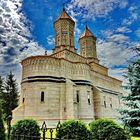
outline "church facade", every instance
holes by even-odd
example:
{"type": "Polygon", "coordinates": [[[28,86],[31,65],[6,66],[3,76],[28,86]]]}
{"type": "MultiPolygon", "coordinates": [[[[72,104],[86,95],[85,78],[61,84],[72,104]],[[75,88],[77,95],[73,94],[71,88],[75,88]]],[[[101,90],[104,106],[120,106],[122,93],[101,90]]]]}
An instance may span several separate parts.
{"type": "Polygon", "coordinates": [[[82,120],[88,123],[95,119],[100,118],[106,118],[117,119],[117,109],[121,107],[120,97],[123,93],[121,86],[122,82],[121,81],[111,77],[108,74],[108,68],[105,67],[99,64],[96,51],[96,37],[92,33],[86,25],[84,32],[79,38],[80,54],[77,53],[74,44],[74,29],[75,23],[71,17],[67,13],[64,8],[63,10],[58,18],[54,23],[55,33],[55,46],[51,55],[32,56],[25,59],[21,62],[22,68],[22,76],[21,87],[20,102],[18,107],[13,110],[13,123],[18,120],[27,118],[31,118],[35,119],[40,123],[46,121],[49,126],[56,126],[59,120],[62,122],[69,119],[82,120]]]}

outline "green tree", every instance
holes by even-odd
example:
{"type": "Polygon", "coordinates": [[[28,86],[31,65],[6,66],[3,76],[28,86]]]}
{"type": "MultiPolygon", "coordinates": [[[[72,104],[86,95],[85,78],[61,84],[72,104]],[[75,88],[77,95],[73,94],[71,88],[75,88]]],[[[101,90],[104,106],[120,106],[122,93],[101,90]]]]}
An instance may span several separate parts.
{"type": "Polygon", "coordinates": [[[57,131],[56,137],[59,138],[63,138],[61,139],[67,138],[65,139],[69,138],[67,139],[82,140],[88,140],[86,139],[90,140],[90,132],[87,128],[86,124],[85,123],[81,121],[80,121],[71,120],[67,121],[61,124],[60,127],[57,131]]]}
{"type": "Polygon", "coordinates": [[[138,59],[138,60],[134,62],[128,66],[128,71],[126,76],[128,80],[128,84],[127,84],[126,88],[130,90],[130,91],[127,96],[122,97],[122,99],[124,103],[125,104],[124,109],[120,110],[121,118],[126,128],[130,130],[135,136],[140,136],[140,59],[138,59]]]}
{"type": "Polygon", "coordinates": [[[31,119],[24,119],[26,120],[21,120],[16,123],[16,124],[12,126],[12,130],[11,135],[12,133],[11,140],[15,140],[14,134],[15,135],[17,135],[19,139],[22,139],[24,135],[24,138],[25,136],[24,140],[40,140],[40,128],[36,121],[31,119]],[[32,138],[27,137],[29,136],[32,136],[32,138]]]}
{"type": "Polygon", "coordinates": [[[4,83],[2,77],[0,75],[0,108],[2,112],[3,97],[4,91],[4,83]]]}
{"type": "Polygon", "coordinates": [[[14,76],[11,71],[10,73],[7,77],[7,79],[5,83],[5,91],[3,97],[2,97],[4,102],[3,103],[2,108],[3,106],[3,111],[7,117],[9,114],[12,114],[12,110],[16,107],[17,107],[18,103],[18,89],[16,79],[15,81],[14,76]]]}
{"type": "Polygon", "coordinates": [[[108,119],[97,119],[99,120],[94,120],[94,121],[90,123],[90,127],[92,134],[92,140],[130,140],[130,136],[126,133],[124,129],[123,129],[113,121],[108,119]]]}
{"type": "Polygon", "coordinates": [[[2,110],[0,108],[0,140],[5,140],[6,136],[5,138],[5,130],[3,121],[2,116],[2,110]]]}

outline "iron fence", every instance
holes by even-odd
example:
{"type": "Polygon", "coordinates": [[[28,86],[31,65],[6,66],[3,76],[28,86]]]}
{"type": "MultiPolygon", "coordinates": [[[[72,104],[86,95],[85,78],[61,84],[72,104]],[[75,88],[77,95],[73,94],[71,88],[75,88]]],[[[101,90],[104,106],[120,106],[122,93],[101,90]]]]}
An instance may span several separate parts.
{"type": "Polygon", "coordinates": [[[8,140],[74,140],[69,138],[70,136],[70,134],[67,134],[66,136],[59,138],[57,138],[54,136],[56,133],[54,134],[54,129],[55,129],[56,132],[57,132],[61,129],[59,129],[61,125],[59,121],[57,125],[56,128],[52,128],[47,128],[47,126],[45,122],[45,120],[43,123],[40,130],[41,130],[42,133],[41,136],[34,136],[30,134],[30,130],[26,130],[28,131],[28,134],[22,134],[22,135],[15,132],[16,133],[11,133],[11,123],[12,117],[10,114],[7,118],[7,124],[8,132],[7,130],[8,134],[8,140]],[[49,136],[47,135],[47,131],[49,131],[49,136]]]}
{"type": "Polygon", "coordinates": [[[66,136],[62,138],[57,138],[42,136],[32,136],[28,135],[30,136],[26,135],[22,135],[10,134],[10,139],[8,140],[72,140],[74,139],[70,139],[69,136],[66,136]]]}

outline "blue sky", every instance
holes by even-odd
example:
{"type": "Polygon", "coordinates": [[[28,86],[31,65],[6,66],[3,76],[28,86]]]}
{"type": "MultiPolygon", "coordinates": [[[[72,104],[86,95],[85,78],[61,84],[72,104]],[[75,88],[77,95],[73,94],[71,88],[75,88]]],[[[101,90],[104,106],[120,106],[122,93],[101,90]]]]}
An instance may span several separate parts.
{"type": "Polygon", "coordinates": [[[132,0],[126,1],[128,0],[114,0],[107,2],[109,3],[105,2],[103,3],[107,5],[101,9],[103,9],[104,10],[100,11],[101,5],[102,0],[99,0],[99,8],[95,5],[93,5],[89,3],[93,3],[97,1],[95,0],[89,0],[85,1],[81,0],[77,1],[65,1],[58,0],[54,2],[50,0],[24,0],[23,5],[23,10],[26,16],[32,23],[33,29],[32,34],[41,46],[47,49],[52,49],[54,46],[53,42],[51,42],[48,38],[54,37],[54,32],[53,23],[57,17],[58,17],[62,10],[62,6],[64,2],[66,3],[65,6],[67,10],[68,13],[76,20],[77,28],[78,32],[76,32],[75,37],[76,37],[75,42],[76,47],[78,47],[77,40],[79,36],[79,34],[83,31],[85,22],[87,22],[90,28],[95,35],[100,39],[105,37],[103,33],[103,31],[113,30],[118,28],[123,27],[124,31],[123,34],[129,37],[133,40],[131,41],[139,40],[139,38],[135,32],[139,29],[139,24],[138,15],[140,6],[140,2],[132,0]],[[94,10],[91,8],[95,8],[95,7],[99,9],[94,10]],[[78,7],[78,3],[80,5],[81,2],[81,6],[78,7]],[[84,6],[87,5],[86,7],[84,6]]]}
{"type": "Polygon", "coordinates": [[[109,74],[123,80],[122,75],[127,65],[128,65],[128,61],[132,60],[134,53],[131,49],[139,45],[140,35],[140,0],[62,0],[54,0],[56,1],[48,0],[6,0],[0,0],[0,75],[5,76],[11,69],[15,74],[17,79],[20,80],[21,71],[21,67],[19,63],[21,60],[28,56],[42,54],[44,54],[45,49],[50,53],[54,46],[54,32],[53,23],[62,11],[62,6],[65,2],[65,7],[70,16],[74,19],[76,23],[75,30],[75,47],[79,49],[78,43],[78,39],[80,35],[83,31],[85,26],[86,21],[90,29],[97,38],[97,48],[98,56],[101,64],[109,68],[109,74]]]}

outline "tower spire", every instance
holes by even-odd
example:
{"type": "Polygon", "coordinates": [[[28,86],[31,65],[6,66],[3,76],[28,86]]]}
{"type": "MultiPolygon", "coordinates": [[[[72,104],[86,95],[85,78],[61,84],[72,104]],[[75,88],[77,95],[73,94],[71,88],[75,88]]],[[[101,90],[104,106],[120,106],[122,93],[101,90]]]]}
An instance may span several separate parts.
{"type": "Polygon", "coordinates": [[[63,11],[65,11],[65,3],[63,3],[63,11]]]}
{"type": "Polygon", "coordinates": [[[87,22],[85,28],[85,29],[83,33],[80,37],[79,40],[80,50],[80,54],[85,57],[89,59],[90,60],[96,60],[96,62],[98,62],[97,58],[96,49],[96,38],[89,29],[87,25],[87,22]]]}
{"type": "Polygon", "coordinates": [[[73,19],[69,16],[65,9],[65,3],[63,3],[63,10],[60,15],[56,20],[54,23],[55,31],[55,44],[54,53],[55,53],[64,49],[69,49],[71,51],[75,51],[74,44],[74,29],[75,23],[73,19]]]}
{"type": "Polygon", "coordinates": [[[85,26],[87,30],[88,28],[87,23],[87,19],[85,22],[85,26]]]}

